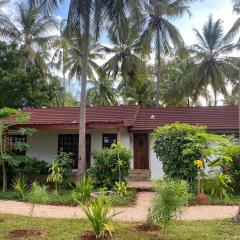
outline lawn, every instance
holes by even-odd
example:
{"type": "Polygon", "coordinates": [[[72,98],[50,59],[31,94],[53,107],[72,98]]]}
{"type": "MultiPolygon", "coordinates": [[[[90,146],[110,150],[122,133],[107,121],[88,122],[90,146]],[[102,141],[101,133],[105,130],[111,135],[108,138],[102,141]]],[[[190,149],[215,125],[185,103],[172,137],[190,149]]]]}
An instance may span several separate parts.
{"type": "MultiPolygon", "coordinates": [[[[76,205],[76,204],[73,200],[71,195],[72,191],[71,189],[63,189],[61,190],[60,190],[58,195],[54,194],[52,190],[49,190],[48,193],[49,196],[47,201],[46,204],[59,205],[76,205]]],[[[134,201],[135,199],[136,191],[132,189],[129,189],[126,196],[122,197],[121,197],[117,195],[109,196],[109,197],[111,200],[113,206],[127,206],[131,205],[134,201]]],[[[13,200],[18,200],[18,199],[15,192],[11,189],[8,192],[4,193],[0,191],[0,199],[13,200]]]]}
{"type": "MultiPolygon", "coordinates": [[[[36,230],[37,234],[41,234],[26,239],[36,240],[34,239],[55,240],[80,240],[85,233],[90,230],[88,223],[82,220],[73,220],[33,218],[10,215],[0,215],[0,240],[9,239],[17,239],[11,235],[11,232],[15,230],[24,230],[28,229],[36,230]]],[[[176,222],[174,226],[171,227],[168,240],[219,240],[240,240],[240,225],[237,225],[230,220],[220,220],[218,221],[200,221],[190,222],[180,221],[176,222]]],[[[125,240],[151,240],[164,239],[163,234],[161,230],[153,232],[142,232],[136,227],[140,224],[126,223],[114,223],[115,228],[114,239],[125,240]]],[[[20,240],[25,238],[16,238],[20,240]]]]}

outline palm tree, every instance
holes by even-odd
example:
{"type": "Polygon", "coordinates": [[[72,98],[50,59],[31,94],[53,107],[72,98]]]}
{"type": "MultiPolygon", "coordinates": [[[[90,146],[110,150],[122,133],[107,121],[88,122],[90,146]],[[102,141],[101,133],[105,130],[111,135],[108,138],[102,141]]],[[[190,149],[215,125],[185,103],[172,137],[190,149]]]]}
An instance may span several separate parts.
{"type": "Polygon", "coordinates": [[[98,79],[94,78],[92,78],[89,82],[91,86],[88,90],[87,93],[87,100],[88,104],[95,106],[108,106],[117,105],[117,95],[116,90],[114,87],[114,83],[113,79],[109,78],[105,73],[101,71],[102,73],[99,74],[99,78],[98,79]]]}
{"type": "Polygon", "coordinates": [[[161,55],[171,54],[172,46],[178,51],[184,51],[184,42],[177,28],[170,22],[170,18],[174,18],[179,17],[186,13],[190,15],[189,7],[188,3],[192,1],[186,0],[156,0],[149,3],[150,4],[145,3],[145,12],[143,16],[143,24],[145,27],[140,39],[140,46],[142,46],[142,50],[144,55],[150,55],[152,47],[156,45],[156,70],[157,80],[156,103],[156,107],[159,107],[160,97],[161,69],[161,55]]]}
{"type": "Polygon", "coordinates": [[[127,12],[133,12],[130,10],[134,10],[137,12],[137,4],[141,0],[71,0],[70,5],[68,20],[68,22],[71,26],[75,26],[77,31],[78,32],[82,30],[83,37],[82,50],[83,48],[82,57],[83,65],[82,63],[81,84],[80,108],[79,131],[79,151],[78,172],[79,176],[83,176],[86,171],[85,139],[86,107],[86,93],[87,79],[89,58],[90,34],[92,31],[97,39],[99,36],[99,32],[102,20],[105,20],[107,16],[109,21],[112,26],[119,26],[119,18],[124,19],[127,12]]]}
{"type": "Polygon", "coordinates": [[[68,57],[69,50],[71,45],[71,42],[73,37],[70,28],[66,26],[66,20],[62,20],[60,24],[60,34],[50,45],[50,49],[51,47],[54,51],[52,59],[50,66],[61,72],[62,72],[63,91],[62,102],[62,107],[66,106],[65,105],[66,82],[66,64],[68,57]]]}
{"type": "Polygon", "coordinates": [[[220,92],[226,95],[226,83],[227,79],[235,80],[233,79],[236,78],[238,69],[237,70],[237,66],[239,59],[226,55],[233,51],[239,45],[232,42],[232,38],[229,33],[224,34],[222,23],[220,19],[214,22],[212,16],[210,16],[207,23],[203,27],[203,31],[202,35],[197,29],[194,29],[198,42],[197,44],[193,45],[190,50],[193,54],[193,59],[195,59],[196,64],[193,70],[193,77],[196,81],[195,86],[197,88],[201,88],[205,86],[211,85],[214,92],[214,105],[217,106],[217,93],[220,92]]]}
{"type": "Polygon", "coordinates": [[[135,80],[137,75],[144,70],[145,66],[144,62],[140,58],[140,57],[137,53],[137,44],[140,34],[140,28],[135,25],[137,24],[132,24],[132,19],[128,18],[118,30],[116,31],[109,30],[108,34],[110,42],[113,47],[109,49],[109,52],[114,55],[105,63],[103,67],[107,73],[111,74],[111,75],[115,80],[119,75],[121,78],[123,83],[121,85],[125,88],[123,89],[124,95],[123,93],[124,104],[128,103],[127,102],[127,94],[129,90],[129,85],[135,80]]]}
{"type": "Polygon", "coordinates": [[[39,56],[38,51],[43,49],[46,43],[53,39],[53,36],[49,36],[51,30],[57,27],[56,22],[52,16],[43,13],[41,6],[34,6],[30,0],[25,4],[21,3],[17,5],[15,21],[13,23],[10,18],[6,17],[0,19],[0,37],[11,40],[15,42],[23,49],[29,51],[29,61],[33,61],[39,56]]]}

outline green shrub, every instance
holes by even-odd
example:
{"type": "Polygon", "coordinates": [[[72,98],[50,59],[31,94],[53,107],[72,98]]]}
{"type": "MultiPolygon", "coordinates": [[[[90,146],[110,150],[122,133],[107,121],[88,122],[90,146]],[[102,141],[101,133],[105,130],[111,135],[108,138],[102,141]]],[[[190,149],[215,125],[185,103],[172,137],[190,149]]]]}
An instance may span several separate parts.
{"type": "Polygon", "coordinates": [[[155,224],[162,224],[165,230],[167,230],[171,222],[182,213],[183,207],[187,205],[189,200],[191,196],[189,192],[189,186],[187,182],[182,180],[170,180],[168,179],[157,184],[156,191],[156,195],[154,199],[151,207],[149,211],[148,219],[148,223],[155,224]]]}
{"type": "Polygon", "coordinates": [[[27,185],[26,180],[24,176],[20,176],[15,180],[13,181],[13,185],[12,185],[14,190],[16,193],[18,198],[23,199],[25,198],[25,196],[27,185]]]}
{"type": "Polygon", "coordinates": [[[63,172],[59,164],[55,159],[50,165],[49,170],[49,176],[48,174],[47,181],[49,182],[53,182],[55,185],[55,194],[58,194],[58,184],[62,183],[63,179],[63,172]]]}
{"type": "Polygon", "coordinates": [[[125,182],[129,174],[130,168],[131,151],[123,147],[122,145],[118,144],[119,145],[114,145],[109,149],[106,148],[98,151],[93,152],[94,163],[92,168],[91,169],[91,175],[94,181],[94,185],[97,187],[106,187],[112,189],[114,186],[115,182],[121,181],[125,182]]]}
{"type": "Polygon", "coordinates": [[[159,159],[163,164],[163,170],[166,175],[171,178],[176,178],[186,180],[191,183],[197,176],[197,168],[193,165],[194,160],[200,159],[201,155],[199,151],[192,151],[191,153],[185,154],[184,151],[187,147],[187,144],[191,142],[190,137],[195,135],[197,133],[202,133],[206,131],[205,127],[191,126],[191,125],[175,123],[171,125],[166,125],[165,127],[159,128],[154,131],[153,136],[155,140],[154,145],[154,150],[156,154],[159,159]]]}
{"type": "Polygon", "coordinates": [[[107,233],[111,236],[112,234],[113,229],[112,218],[118,214],[119,213],[111,213],[111,204],[106,198],[104,195],[101,196],[93,200],[91,205],[90,206],[86,206],[82,204],[80,204],[81,207],[87,218],[92,229],[96,235],[96,238],[106,237],[107,233]]]}
{"type": "Polygon", "coordinates": [[[33,203],[47,203],[49,199],[49,196],[47,191],[47,187],[43,185],[42,187],[38,182],[33,182],[32,186],[29,192],[26,196],[27,200],[33,203]]]}
{"type": "Polygon", "coordinates": [[[93,190],[93,186],[90,177],[85,176],[82,180],[77,182],[75,185],[74,189],[72,193],[72,197],[74,201],[84,203],[82,204],[87,204],[85,203],[89,202],[91,195],[90,195],[93,190]]]}
{"type": "Polygon", "coordinates": [[[125,182],[119,181],[121,182],[116,182],[114,188],[118,195],[122,197],[127,195],[127,186],[125,182]]]}
{"type": "Polygon", "coordinates": [[[59,152],[57,156],[54,159],[54,160],[58,165],[61,170],[61,173],[63,177],[63,179],[68,179],[71,174],[72,171],[73,161],[71,157],[72,157],[72,153],[59,152]]]}
{"type": "Polygon", "coordinates": [[[221,200],[223,200],[223,198],[226,205],[227,203],[230,198],[230,196],[233,191],[231,187],[231,177],[226,174],[220,173],[216,173],[214,180],[214,184],[213,185],[211,195],[215,197],[215,196],[220,197],[221,200]]]}

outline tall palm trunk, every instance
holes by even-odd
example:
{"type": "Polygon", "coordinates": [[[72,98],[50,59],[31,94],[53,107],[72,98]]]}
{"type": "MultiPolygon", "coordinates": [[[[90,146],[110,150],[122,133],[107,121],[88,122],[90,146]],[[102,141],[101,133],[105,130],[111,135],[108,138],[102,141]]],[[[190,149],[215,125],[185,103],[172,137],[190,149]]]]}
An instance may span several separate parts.
{"type": "Polygon", "coordinates": [[[87,78],[88,62],[89,44],[90,22],[90,10],[91,0],[89,0],[89,1],[86,5],[86,9],[84,13],[84,26],[83,47],[83,67],[82,72],[80,102],[80,108],[79,139],[79,148],[78,169],[78,178],[82,178],[86,172],[86,150],[85,145],[86,145],[85,141],[86,119],[86,96],[87,78]]]}
{"type": "Polygon", "coordinates": [[[62,107],[65,107],[65,103],[66,91],[66,80],[65,76],[64,61],[64,51],[63,49],[62,62],[62,66],[63,70],[62,68],[63,73],[62,71],[63,75],[63,90],[62,103],[62,107]]]}
{"type": "Polygon", "coordinates": [[[156,98],[156,105],[157,109],[159,107],[160,97],[160,89],[161,73],[161,53],[160,36],[160,30],[161,29],[157,28],[157,81],[156,98]]]}
{"type": "Polygon", "coordinates": [[[240,143],[240,68],[239,70],[239,75],[238,90],[238,114],[239,128],[239,145],[240,143]]]}
{"type": "Polygon", "coordinates": [[[217,90],[214,90],[214,106],[217,106],[217,90]]]}

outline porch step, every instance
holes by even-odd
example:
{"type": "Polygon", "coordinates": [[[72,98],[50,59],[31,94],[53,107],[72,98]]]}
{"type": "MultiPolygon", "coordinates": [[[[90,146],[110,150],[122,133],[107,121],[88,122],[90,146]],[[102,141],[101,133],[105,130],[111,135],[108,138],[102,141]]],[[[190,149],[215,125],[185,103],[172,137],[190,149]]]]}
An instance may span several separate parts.
{"type": "Polygon", "coordinates": [[[142,169],[133,169],[135,170],[131,170],[130,173],[129,178],[128,176],[128,181],[146,181],[150,180],[151,176],[151,174],[150,170],[142,169]]]}

